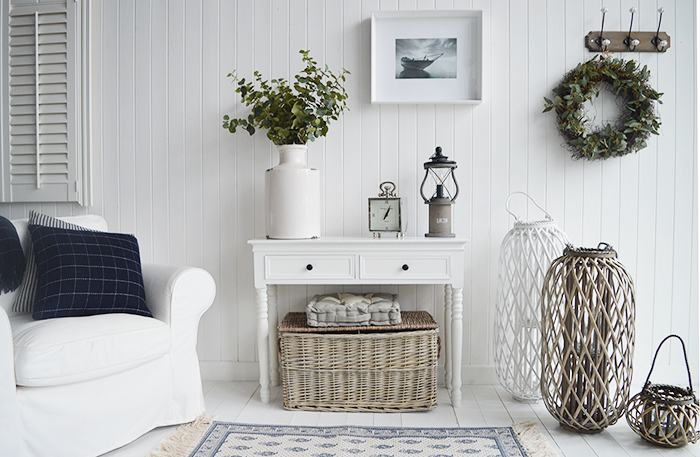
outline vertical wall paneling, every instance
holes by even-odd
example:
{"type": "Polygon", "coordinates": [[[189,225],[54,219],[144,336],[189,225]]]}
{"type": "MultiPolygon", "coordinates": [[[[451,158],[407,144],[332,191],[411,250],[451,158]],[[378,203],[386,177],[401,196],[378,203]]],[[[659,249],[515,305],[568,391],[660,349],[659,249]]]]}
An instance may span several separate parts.
{"type": "Polygon", "coordinates": [[[366,29],[362,23],[362,7],[360,2],[343,2],[343,37],[342,41],[343,59],[342,63],[343,67],[351,70],[353,74],[347,75],[345,89],[350,94],[356,94],[347,100],[348,114],[343,116],[342,125],[343,129],[342,162],[343,185],[342,189],[343,197],[343,226],[341,234],[348,236],[360,236],[365,230],[363,214],[367,210],[365,196],[362,192],[362,147],[361,136],[362,126],[361,109],[366,103],[363,81],[362,69],[363,61],[367,61],[367,53],[362,50],[364,45],[369,46],[368,34],[362,32],[366,29]]]}
{"type": "Polygon", "coordinates": [[[153,221],[150,217],[153,213],[153,191],[152,187],[153,143],[151,118],[153,118],[152,105],[152,84],[151,52],[153,48],[151,22],[152,24],[151,2],[139,1],[134,3],[134,30],[129,32],[133,36],[134,64],[134,81],[140,82],[133,87],[133,97],[134,109],[131,121],[134,127],[134,141],[131,146],[134,157],[134,168],[133,172],[134,186],[134,217],[133,226],[129,228],[122,224],[120,229],[139,233],[139,249],[153,256],[153,221]]]}
{"type": "MultiPolygon", "coordinates": [[[[565,72],[569,68],[565,63],[566,39],[557,39],[565,36],[566,2],[547,1],[544,19],[545,29],[545,41],[540,49],[546,54],[545,66],[546,74],[541,82],[540,91],[549,98],[552,88],[556,86],[565,72]]],[[[561,172],[565,167],[565,163],[570,159],[563,152],[561,146],[561,138],[555,129],[551,128],[552,117],[535,115],[544,119],[546,128],[544,142],[540,147],[546,158],[546,166],[544,176],[546,183],[545,196],[543,203],[551,216],[561,225],[564,221],[565,193],[565,175],[561,172]]],[[[540,98],[541,104],[544,101],[540,98]]]]}
{"type": "MultiPolygon", "coordinates": [[[[169,195],[167,191],[169,181],[168,166],[168,154],[170,142],[168,133],[169,111],[168,95],[169,89],[168,80],[170,59],[168,50],[169,42],[168,28],[169,24],[167,1],[150,1],[152,18],[150,28],[151,49],[149,53],[150,59],[150,73],[151,77],[150,86],[151,96],[150,100],[152,116],[149,120],[152,131],[151,143],[146,145],[152,152],[152,184],[151,193],[152,212],[151,216],[152,226],[151,236],[153,241],[152,258],[168,262],[170,257],[169,250],[170,243],[169,230],[169,195]]],[[[111,16],[104,16],[101,20],[106,21],[111,16]]]]}
{"type": "MultiPolygon", "coordinates": [[[[220,118],[225,113],[234,114],[235,87],[225,75],[236,69],[236,57],[233,51],[239,41],[238,26],[239,10],[234,2],[220,2],[218,14],[218,60],[216,70],[212,69],[212,81],[218,81],[218,98],[206,106],[212,111],[212,117],[216,117],[215,127],[218,134],[212,132],[218,141],[218,165],[218,174],[207,173],[207,179],[213,179],[218,186],[218,207],[214,208],[218,216],[218,225],[212,228],[219,242],[219,250],[212,254],[218,259],[219,271],[217,282],[217,298],[215,304],[212,322],[210,331],[219,338],[220,347],[206,350],[219,351],[220,357],[209,357],[205,360],[219,360],[223,361],[238,360],[238,307],[225,306],[222,297],[230,297],[228,301],[243,302],[238,291],[252,293],[248,288],[238,287],[238,260],[245,252],[237,253],[238,248],[244,246],[240,241],[238,196],[236,192],[241,174],[247,170],[237,166],[238,161],[244,154],[235,154],[237,137],[220,128],[220,118]]],[[[209,220],[204,223],[209,226],[209,220]]]]}
{"type": "Polygon", "coordinates": [[[167,164],[169,180],[167,186],[168,197],[169,249],[169,259],[171,263],[184,264],[186,260],[185,208],[186,204],[185,193],[186,178],[185,167],[185,151],[187,111],[186,96],[186,79],[189,75],[186,68],[188,47],[186,45],[187,21],[184,1],[167,2],[168,8],[168,103],[169,107],[168,126],[168,145],[167,164]]]}
{"type": "MultiPolygon", "coordinates": [[[[694,251],[691,249],[693,237],[692,233],[693,223],[697,218],[696,206],[686,207],[674,203],[674,237],[670,248],[673,253],[673,261],[672,294],[674,303],[692,302],[691,283],[692,260],[694,251]]],[[[685,88],[685,95],[675,96],[675,122],[676,150],[693,151],[696,147],[693,138],[689,136],[677,137],[678,132],[691,132],[697,124],[697,110],[693,108],[693,100],[697,100],[697,87],[691,73],[676,74],[674,86],[685,88]]],[[[696,168],[696,154],[676,154],[673,180],[674,188],[674,196],[687,194],[689,189],[693,189],[693,172],[696,168]]],[[[696,16],[696,4],[676,0],[675,7],[678,11],[674,18],[675,32],[692,27],[696,16]]],[[[698,323],[697,312],[690,309],[681,309],[673,313],[670,325],[671,330],[688,325],[688,332],[692,334],[692,322],[698,323]]],[[[684,49],[677,53],[676,61],[689,62],[695,59],[691,49],[684,49]]],[[[679,353],[675,350],[671,363],[675,365],[681,363],[679,353]]],[[[696,347],[688,356],[695,361],[700,360],[696,347]]]]}
{"type": "MultiPolygon", "coordinates": [[[[638,338],[636,350],[642,353],[651,352],[654,347],[654,322],[657,314],[665,313],[661,308],[654,309],[651,305],[655,299],[656,270],[647,266],[656,265],[655,233],[657,204],[661,203],[656,200],[657,188],[662,184],[657,181],[657,169],[658,139],[652,138],[644,154],[638,154],[638,207],[636,228],[637,274],[635,281],[637,292],[637,334],[648,335],[648,338],[638,338]]],[[[656,2],[649,0],[640,1],[640,24],[644,27],[649,27],[656,20],[656,2]]],[[[650,82],[658,91],[658,57],[652,54],[640,56],[640,61],[647,65],[655,78],[650,82]]],[[[662,105],[658,105],[659,112],[663,114],[662,105]]],[[[663,125],[662,132],[666,132],[667,126],[663,125]]],[[[662,123],[667,123],[662,116],[662,123]]]]}
{"type": "MultiPolygon", "coordinates": [[[[255,325],[251,325],[256,315],[255,311],[254,292],[251,287],[244,286],[252,284],[253,278],[250,266],[252,262],[252,253],[246,240],[256,237],[256,213],[261,216],[263,212],[254,210],[264,203],[261,195],[255,187],[256,182],[264,178],[256,174],[255,163],[255,154],[263,152],[255,150],[253,138],[244,133],[240,133],[235,136],[235,148],[226,151],[236,157],[236,173],[239,179],[235,188],[228,186],[227,191],[236,195],[236,208],[222,208],[222,212],[232,209],[237,212],[237,233],[234,250],[230,251],[230,255],[236,255],[237,281],[235,289],[236,297],[234,308],[237,312],[235,334],[237,352],[232,360],[249,362],[255,360],[255,325]]],[[[237,8],[235,20],[236,46],[226,52],[234,57],[234,67],[225,71],[235,71],[243,77],[252,75],[255,67],[253,41],[255,13],[252,2],[236,2],[237,8]]],[[[243,116],[243,108],[236,102],[238,94],[232,93],[230,98],[222,98],[225,107],[223,111],[243,116]]],[[[231,333],[232,327],[225,332],[231,333]]]]}
{"type": "Polygon", "coordinates": [[[102,182],[95,182],[94,186],[103,188],[102,205],[102,214],[112,225],[118,227],[120,202],[119,197],[119,173],[120,143],[119,88],[119,49],[120,45],[119,32],[119,2],[104,2],[102,8],[101,48],[95,47],[95,53],[99,49],[103,63],[102,67],[103,77],[100,97],[102,104],[102,117],[103,121],[101,135],[103,139],[102,144],[93,150],[93,154],[100,150],[102,156],[103,168],[101,172],[102,182]]]}
{"type": "MultiPolygon", "coordinates": [[[[652,229],[654,235],[655,261],[654,294],[652,303],[664,301],[672,302],[676,299],[673,295],[673,266],[674,260],[673,244],[675,204],[673,204],[675,189],[674,182],[676,154],[678,143],[675,136],[676,112],[677,95],[671,93],[663,97],[663,104],[658,106],[663,125],[663,134],[654,140],[657,149],[656,160],[656,212],[654,220],[655,225],[652,229]]],[[[679,64],[677,52],[665,62],[660,58],[656,58],[656,80],[660,93],[665,91],[660,88],[677,84],[675,66],[679,64]]],[[[652,333],[652,344],[656,345],[671,332],[671,321],[673,314],[673,309],[669,312],[655,311],[652,333]]],[[[664,19],[663,26],[671,36],[677,36],[675,15],[667,23],[664,19]]],[[[683,98],[683,92],[677,92],[683,98]]]]}
{"type": "Polygon", "coordinates": [[[135,90],[136,84],[135,65],[137,61],[135,53],[135,1],[130,1],[118,2],[117,14],[119,18],[118,27],[118,95],[117,116],[119,128],[118,133],[118,144],[115,150],[119,162],[115,169],[119,188],[118,199],[120,203],[119,220],[119,229],[131,232],[135,230],[135,211],[136,207],[135,182],[135,125],[140,119],[140,112],[138,117],[135,110],[135,90]]]}
{"type": "MultiPolygon", "coordinates": [[[[292,78],[302,67],[299,49],[310,49],[315,60],[337,72],[342,66],[351,72],[346,83],[349,110],[332,126],[328,137],[309,144],[309,163],[322,171],[323,236],[370,236],[367,229],[367,198],[377,194],[380,181],[394,181],[405,201],[408,235],[422,236],[427,230],[427,208],[418,194],[424,163],[438,145],[457,161],[460,193],[454,208],[455,232],[468,239],[464,313],[464,379],[473,382],[493,382],[492,341],[500,243],[514,221],[503,208],[510,191],[526,191],[547,209],[576,245],[593,246],[602,240],[613,244],[635,281],[637,290],[637,342],[634,372],[642,377],[661,338],[674,331],[689,341],[691,360],[698,360],[697,216],[695,190],[697,186],[694,2],[667,0],[662,28],[672,35],[672,46],[667,53],[624,53],[616,56],[637,60],[651,70],[650,84],[663,94],[661,136],[652,136],[646,149],[627,157],[592,163],[572,160],[557,133],[553,113],[542,114],[543,100],[569,69],[594,56],[581,44],[583,35],[600,27],[600,0],[286,0],[236,1],[160,0],[98,0],[92,7],[92,98],[94,206],[86,208],[70,204],[7,204],[0,206],[0,214],[14,218],[25,217],[31,208],[55,215],[94,213],[104,216],[112,229],[137,234],[144,262],[199,265],[212,273],[218,286],[216,301],[201,323],[198,349],[205,377],[213,379],[256,379],[256,316],[249,239],[264,236],[264,170],[277,163],[277,153],[263,133],[231,135],[220,127],[223,114],[243,116],[248,114],[227,74],[232,71],[249,80],[256,69],[266,78],[292,78]],[[483,10],[483,103],[476,105],[370,105],[370,18],[373,10],[474,9],[483,10]]],[[[627,30],[630,6],[637,8],[634,30],[654,30],[658,20],[658,0],[607,0],[606,30],[627,30]]],[[[428,310],[443,324],[442,286],[383,286],[378,289],[398,293],[405,308],[428,310]]],[[[336,290],[330,286],[280,286],[278,314],[302,310],[312,294],[336,290]]],[[[597,122],[615,116],[615,101],[606,94],[590,108],[597,122]]],[[[523,219],[539,219],[543,215],[523,198],[514,198],[511,206],[523,219]]],[[[673,370],[682,365],[678,353],[669,348],[659,361],[673,370]]]]}
{"type": "Polygon", "coordinates": [[[184,205],[185,253],[185,263],[202,265],[203,236],[189,237],[189,233],[203,234],[202,215],[204,201],[202,197],[203,185],[202,165],[203,161],[203,127],[205,121],[211,122],[215,120],[204,116],[202,100],[203,91],[203,61],[202,57],[203,47],[203,31],[205,27],[202,20],[202,10],[205,3],[198,0],[186,0],[184,13],[185,23],[184,95],[184,132],[185,132],[183,157],[184,167],[184,205]]]}
{"type": "Polygon", "coordinates": [[[470,280],[466,282],[464,294],[466,304],[464,318],[470,322],[482,322],[483,325],[468,332],[468,345],[463,352],[471,359],[481,358],[479,365],[489,365],[491,346],[482,343],[488,341],[493,325],[492,306],[483,306],[491,302],[495,294],[491,274],[498,261],[498,247],[505,233],[504,226],[498,228],[490,221],[505,221],[503,205],[508,192],[507,178],[509,171],[510,123],[507,109],[510,91],[507,77],[503,80],[504,84],[497,84],[495,80],[510,73],[510,63],[508,58],[494,58],[495,55],[507,56],[510,48],[510,8],[508,2],[475,2],[474,8],[484,10],[484,24],[493,22],[494,26],[483,27],[483,60],[484,102],[474,107],[473,142],[475,146],[471,158],[471,175],[467,175],[462,181],[469,191],[458,204],[470,212],[471,220],[468,231],[470,255],[466,271],[472,271],[470,280]],[[483,214],[490,214],[489,220],[484,219],[483,214]],[[489,132],[486,137],[478,132],[489,132]]]}
{"type": "MultiPolygon", "coordinates": [[[[225,72],[221,67],[219,57],[221,53],[219,40],[223,30],[220,23],[221,11],[224,7],[216,2],[202,2],[202,27],[201,60],[202,96],[201,145],[202,215],[201,224],[202,262],[204,266],[213,276],[217,284],[222,284],[220,254],[223,246],[221,242],[220,231],[222,214],[220,205],[221,155],[227,153],[220,140],[220,134],[224,133],[219,124],[219,102],[221,94],[220,84],[224,79],[225,72]]],[[[221,296],[217,295],[211,312],[206,315],[200,328],[199,341],[204,341],[198,348],[201,358],[208,360],[221,359],[222,347],[222,321],[228,329],[228,319],[223,319],[221,296]]]]}

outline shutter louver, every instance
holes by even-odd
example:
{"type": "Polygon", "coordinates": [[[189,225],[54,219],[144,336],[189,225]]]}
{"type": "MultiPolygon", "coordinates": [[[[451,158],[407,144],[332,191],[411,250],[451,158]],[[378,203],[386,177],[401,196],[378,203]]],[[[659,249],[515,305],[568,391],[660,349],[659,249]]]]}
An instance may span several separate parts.
{"type": "Polygon", "coordinates": [[[16,0],[10,4],[7,26],[8,35],[6,80],[9,84],[5,119],[10,129],[3,129],[3,189],[2,202],[81,202],[78,167],[83,163],[80,131],[81,119],[79,115],[80,79],[79,63],[80,53],[76,51],[75,41],[79,36],[76,24],[76,13],[73,1],[42,3],[25,6],[26,2],[16,0]]]}

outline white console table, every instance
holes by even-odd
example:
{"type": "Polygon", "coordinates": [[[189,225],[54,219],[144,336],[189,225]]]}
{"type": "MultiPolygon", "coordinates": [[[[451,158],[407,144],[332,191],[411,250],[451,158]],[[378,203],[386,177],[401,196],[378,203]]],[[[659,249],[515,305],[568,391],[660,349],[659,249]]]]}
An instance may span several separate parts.
{"type": "Polygon", "coordinates": [[[279,385],[279,376],[277,350],[277,285],[304,285],[439,284],[445,284],[445,381],[453,406],[458,407],[461,401],[461,375],[463,320],[463,287],[465,272],[464,247],[468,240],[451,238],[408,237],[401,239],[388,236],[380,239],[366,238],[327,237],[305,240],[279,240],[255,239],[247,242],[253,246],[254,262],[254,278],[258,323],[257,327],[261,393],[261,402],[270,403],[270,385],[279,385]]]}

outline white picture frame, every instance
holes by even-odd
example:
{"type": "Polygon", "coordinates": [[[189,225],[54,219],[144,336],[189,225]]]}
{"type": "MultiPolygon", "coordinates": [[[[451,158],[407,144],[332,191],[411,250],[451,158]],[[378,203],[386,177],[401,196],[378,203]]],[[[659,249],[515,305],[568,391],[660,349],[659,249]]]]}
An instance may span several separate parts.
{"type": "Polygon", "coordinates": [[[376,104],[477,104],[482,102],[482,10],[429,10],[425,11],[385,11],[373,12],[371,18],[371,103],[376,104]]]}

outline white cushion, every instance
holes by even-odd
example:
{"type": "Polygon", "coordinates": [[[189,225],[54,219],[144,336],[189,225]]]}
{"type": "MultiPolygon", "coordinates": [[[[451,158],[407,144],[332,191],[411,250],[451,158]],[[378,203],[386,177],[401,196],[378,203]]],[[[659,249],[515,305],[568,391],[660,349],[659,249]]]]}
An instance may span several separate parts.
{"type": "Polygon", "coordinates": [[[13,335],[16,384],[22,386],[53,386],[85,381],[123,371],[162,356],[169,352],[171,345],[170,328],[158,319],[128,314],[112,314],[78,317],[69,317],[34,321],[29,313],[10,317],[13,335]]]}

